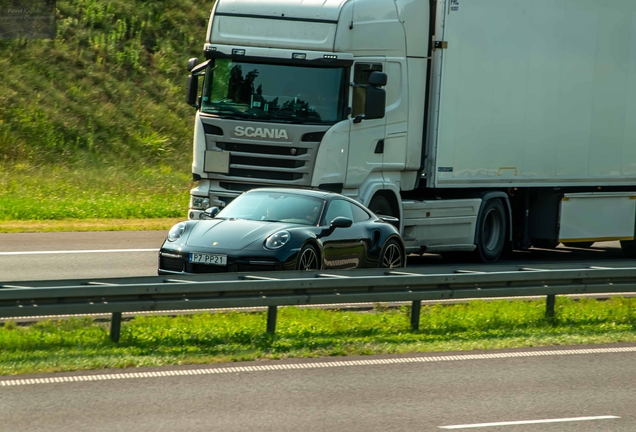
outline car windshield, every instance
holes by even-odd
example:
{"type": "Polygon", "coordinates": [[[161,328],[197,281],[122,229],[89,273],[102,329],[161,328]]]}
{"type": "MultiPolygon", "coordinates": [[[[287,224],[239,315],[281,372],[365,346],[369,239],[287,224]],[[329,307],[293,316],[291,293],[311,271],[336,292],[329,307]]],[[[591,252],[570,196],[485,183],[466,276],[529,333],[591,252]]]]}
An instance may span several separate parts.
{"type": "Polygon", "coordinates": [[[216,217],[222,219],[235,219],[258,220],[274,222],[282,222],[306,225],[317,225],[325,202],[318,198],[294,193],[274,192],[253,192],[244,194],[236,198],[221,211],[216,217]]]}
{"type": "Polygon", "coordinates": [[[201,110],[206,113],[217,115],[221,117],[278,122],[321,124],[333,124],[345,118],[347,82],[344,67],[316,67],[249,63],[225,59],[217,59],[206,68],[201,110]]]}

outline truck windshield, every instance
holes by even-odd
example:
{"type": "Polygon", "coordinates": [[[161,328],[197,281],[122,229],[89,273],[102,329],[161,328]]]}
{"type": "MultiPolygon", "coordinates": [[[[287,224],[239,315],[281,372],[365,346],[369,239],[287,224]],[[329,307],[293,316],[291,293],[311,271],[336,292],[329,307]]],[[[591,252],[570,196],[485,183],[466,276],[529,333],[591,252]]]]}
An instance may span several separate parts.
{"type": "Polygon", "coordinates": [[[346,77],[344,68],[309,67],[305,66],[261,64],[240,62],[227,59],[217,59],[209,65],[206,71],[202,99],[201,112],[232,118],[297,123],[333,124],[343,119],[346,105],[346,77]]]}

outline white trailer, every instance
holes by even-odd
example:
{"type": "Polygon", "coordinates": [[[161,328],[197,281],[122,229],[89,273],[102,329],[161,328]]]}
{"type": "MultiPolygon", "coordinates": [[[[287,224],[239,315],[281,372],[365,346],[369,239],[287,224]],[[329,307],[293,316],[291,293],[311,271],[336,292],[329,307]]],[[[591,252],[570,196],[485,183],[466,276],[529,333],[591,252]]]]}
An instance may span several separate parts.
{"type": "Polygon", "coordinates": [[[328,189],[353,197],[376,212],[397,217],[409,252],[471,253],[486,263],[497,260],[504,249],[555,246],[561,242],[585,248],[597,241],[620,240],[627,255],[636,257],[636,3],[632,0],[308,0],[217,0],[211,13],[204,51],[206,62],[190,61],[187,101],[198,108],[195,121],[193,175],[198,184],[192,191],[189,218],[198,218],[206,207],[222,205],[249,188],[274,185],[328,189]],[[204,76],[201,93],[197,83],[204,76]]]}

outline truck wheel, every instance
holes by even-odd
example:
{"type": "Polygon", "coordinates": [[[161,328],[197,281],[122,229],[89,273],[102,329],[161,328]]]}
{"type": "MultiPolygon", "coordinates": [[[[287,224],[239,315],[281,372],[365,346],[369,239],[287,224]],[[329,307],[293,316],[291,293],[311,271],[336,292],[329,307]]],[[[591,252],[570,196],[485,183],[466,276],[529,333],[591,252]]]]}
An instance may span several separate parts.
{"type": "Polygon", "coordinates": [[[563,243],[564,245],[568,247],[583,248],[590,248],[595,243],[590,241],[591,242],[567,242],[563,243]]]}
{"type": "Polygon", "coordinates": [[[379,215],[392,216],[397,217],[397,215],[393,214],[392,208],[387,198],[381,195],[377,195],[372,198],[370,205],[368,207],[374,214],[379,215]]]}
{"type": "Polygon", "coordinates": [[[634,240],[621,240],[620,243],[623,253],[626,257],[631,258],[636,258],[636,241],[634,240]]]}
{"type": "Polygon", "coordinates": [[[506,220],[506,214],[503,203],[500,199],[492,199],[483,203],[478,219],[476,234],[476,245],[475,256],[482,262],[488,263],[497,261],[503,250],[506,240],[507,225],[506,220]]]}

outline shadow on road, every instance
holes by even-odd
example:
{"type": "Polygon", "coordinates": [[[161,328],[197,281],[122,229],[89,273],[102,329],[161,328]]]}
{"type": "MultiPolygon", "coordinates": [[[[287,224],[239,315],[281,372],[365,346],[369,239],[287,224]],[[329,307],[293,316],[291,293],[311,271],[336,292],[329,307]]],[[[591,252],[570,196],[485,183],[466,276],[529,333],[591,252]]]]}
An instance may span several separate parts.
{"type": "Polygon", "coordinates": [[[514,251],[511,256],[502,257],[497,264],[483,264],[467,261],[462,262],[447,260],[436,254],[410,255],[408,261],[408,266],[435,266],[464,267],[485,269],[487,267],[528,267],[534,265],[538,265],[557,268],[582,268],[594,266],[623,267],[629,267],[636,266],[636,260],[626,258],[622,252],[619,242],[600,242],[595,244],[590,248],[580,248],[568,247],[561,245],[554,249],[548,249],[532,248],[526,251],[514,251]]]}

